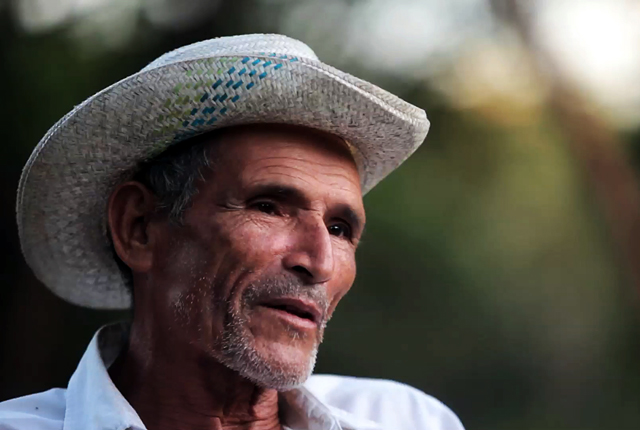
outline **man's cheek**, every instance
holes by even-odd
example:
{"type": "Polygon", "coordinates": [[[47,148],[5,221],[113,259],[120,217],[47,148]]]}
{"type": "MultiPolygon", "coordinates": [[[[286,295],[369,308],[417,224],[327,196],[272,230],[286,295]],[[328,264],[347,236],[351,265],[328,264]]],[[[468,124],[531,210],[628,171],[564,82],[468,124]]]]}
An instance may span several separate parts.
{"type": "Polygon", "coordinates": [[[291,247],[289,238],[286,232],[269,230],[261,233],[256,232],[244,233],[239,232],[234,241],[233,249],[242,254],[244,262],[254,262],[262,265],[276,259],[280,255],[284,254],[291,247]]]}
{"type": "Polygon", "coordinates": [[[355,278],[355,267],[352,269],[346,269],[342,272],[338,272],[343,276],[336,280],[336,288],[332,289],[333,292],[329,291],[330,306],[329,307],[329,316],[333,313],[341,300],[350,290],[354,282],[355,278]]]}

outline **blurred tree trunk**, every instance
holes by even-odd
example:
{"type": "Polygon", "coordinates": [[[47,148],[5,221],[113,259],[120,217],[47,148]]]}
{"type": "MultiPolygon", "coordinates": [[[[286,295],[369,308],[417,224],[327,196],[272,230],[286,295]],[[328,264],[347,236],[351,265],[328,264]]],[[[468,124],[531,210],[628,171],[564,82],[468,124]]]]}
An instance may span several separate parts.
{"type": "MultiPolygon", "coordinates": [[[[535,71],[549,86],[548,106],[557,124],[565,134],[568,149],[582,172],[608,227],[613,251],[620,263],[620,272],[624,282],[631,285],[633,289],[623,291],[623,295],[637,299],[640,292],[640,188],[633,168],[623,151],[623,147],[615,131],[597,115],[590,111],[589,103],[576,89],[537,40],[532,28],[531,3],[521,0],[490,0],[496,14],[507,22],[517,33],[533,58],[535,71]]],[[[583,391],[584,373],[588,372],[590,378],[596,385],[606,378],[597,370],[605,367],[596,365],[602,358],[593,353],[586,357],[580,349],[567,351],[567,345],[557,344],[553,355],[548,358],[543,365],[547,370],[545,397],[548,407],[555,410],[555,416],[561,417],[568,422],[578,422],[589,408],[589,395],[583,391]]]]}
{"type": "Polygon", "coordinates": [[[490,0],[496,14],[507,22],[519,35],[533,57],[538,74],[543,77],[550,87],[548,104],[559,125],[566,135],[570,151],[582,169],[608,224],[617,256],[621,260],[624,279],[634,286],[636,292],[640,292],[640,188],[633,168],[623,153],[623,147],[615,131],[596,115],[589,111],[588,103],[572,85],[559,69],[550,56],[538,42],[533,34],[531,14],[527,7],[531,7],[531,2],[520,0],[490,0]]]}

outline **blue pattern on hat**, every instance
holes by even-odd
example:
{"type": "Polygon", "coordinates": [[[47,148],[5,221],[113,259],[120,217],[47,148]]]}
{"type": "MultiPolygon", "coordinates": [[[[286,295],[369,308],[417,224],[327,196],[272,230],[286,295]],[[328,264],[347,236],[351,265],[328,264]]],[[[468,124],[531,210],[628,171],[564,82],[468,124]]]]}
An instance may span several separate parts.
{"type": "MultiPolygon", "coordinates": [[[[253,60],[249,57],[236,58],[224,58],[218,61],[222,63],[236,61],[244,65],[238,72],[235,65],[231,65],[228,70],[211,68],[198,71],[188,70],[186,76],[191,76],[218,75],[228,75],[228,81],[223,77],[217,77],[214,83],[211,79],[198,82],[178,83],[174,91],[179,97],[172,102],[168,100],[165,104],[166,108],[172,105],[192,103],[196,101],[200,103],[223,103],[228,100],[234,104],[241,99],[241,94],[232,94],[237,90],[241,88],[245,82],[241,79],[234,80],[234,76],[246,75],[250,78],[256,76],[261,81],[270,75],[266,69],[274,63],[272,59],[257,58],[253,60]],[[202,87],[207,87],[216,90],[223,85],[232,92],[216,93],[211,95],[208,91],[204,91],[199,98],[193,98],[188,95],[181,96],[181,92],[185,89],[196,89],[202,87]],[[251,67],[260,66],[262,62],[262,71],[251,67]]],[[[213,125],[219,118],[213,114],[216,110],[217,106],[206,106],[201,109],[197,107],[193,107],[181,114],[179,109],[165,117],[175,116],[184,118],[181,122],[182,130],[177,130],[172,141],[176,142],[190,137],[199,134],[199,128],[206,125],[213,125]],[[196,116],[200,111],[200,117],[188,121],[183,115],[196,116]]],[[[298,57],[290,57],[273,53],[260,53],[278,60],[298,61],[298,57]]],[[[259,82],[249,81],[243,88],[247,90],[254,88],[259,82]]],[[[284,64],[278,62],[271,68],[272,73],[282,68],[284,64]]],[[[221,106],[218,115],[225,115],[228,111],[229,106],[221,106]]]]}

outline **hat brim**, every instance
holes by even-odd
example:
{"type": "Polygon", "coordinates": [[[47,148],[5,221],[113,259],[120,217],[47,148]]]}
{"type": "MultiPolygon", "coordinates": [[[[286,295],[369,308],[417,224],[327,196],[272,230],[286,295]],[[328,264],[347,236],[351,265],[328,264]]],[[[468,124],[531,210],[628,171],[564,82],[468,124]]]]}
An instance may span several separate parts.
{"type": "Polygon", "coordinates": [[[425,112],[375,86],[316,60],[283,56],[252,56],[246,57],[210,57],[178,62],[137,73],[107,88],[84,102],[53,126],[39,143],[25,167],[18,190],[17,211],[18,226],[24,255],[36,276],[58,296],[77,305],[105,309],[124,309],[131,305],[131,296],[112,254],[107,233],[106,213],[108,198],[114,186],[131,176],[139,162],[150,158],[191,136],[227,126],[255,123],[281,123],[303,125],[338,135],[350,142],[360,175],[364,194],[412,154],[425,138],[429,125],[425,112]]]}

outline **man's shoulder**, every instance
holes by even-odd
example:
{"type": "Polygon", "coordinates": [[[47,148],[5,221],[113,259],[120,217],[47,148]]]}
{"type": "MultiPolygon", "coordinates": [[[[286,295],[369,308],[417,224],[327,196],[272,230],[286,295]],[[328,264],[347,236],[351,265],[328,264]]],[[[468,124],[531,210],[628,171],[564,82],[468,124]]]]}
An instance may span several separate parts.
{"type": "Polygon", "coordinates": [[[354,416],[361,420],[373,422],[379,425],[384,429],[423,430],[463,430],[463,426],[457,416],[445,405],[435,398],[411,386],[394,381],[388,380],[329,375],[312,375],[304,386],[339,415],[343,412],[354,416]]]}
{"type": "Polygon", "coordinates": [[[66,403],[66,389],[56,388],[47,391],[16,398],[5,401],[0,403],[0,430],[55,430],[63,428],[66,403]]]}

